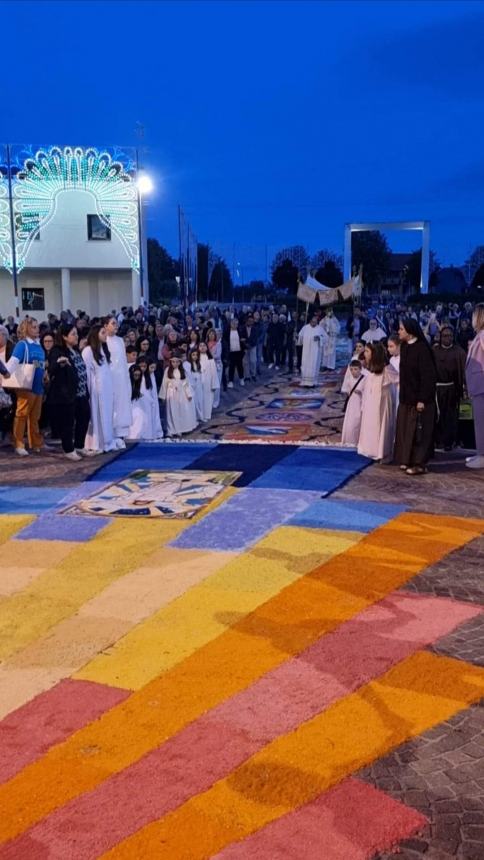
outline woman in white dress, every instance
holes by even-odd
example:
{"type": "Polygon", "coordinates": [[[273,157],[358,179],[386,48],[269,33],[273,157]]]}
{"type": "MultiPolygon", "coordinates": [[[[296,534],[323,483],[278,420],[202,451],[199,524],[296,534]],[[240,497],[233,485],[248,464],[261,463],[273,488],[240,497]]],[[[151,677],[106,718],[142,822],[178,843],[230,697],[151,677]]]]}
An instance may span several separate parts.
{"type": "Polygon", "coordinates": [[[215,329],[210,329],[207,333],[207,344],[209,353],[211,354],[215,362],[219,384],[214,393],[213,408],[216,409],[220,404],[220,394],[221,390],[223,373],[222,350],[222,343],[215,329]]]}
{"type": "Polygon", "coordinates": [[[113,381],[110,366],[110,354],[107,344],[107,333],[105,327],[99,324],[93,326],[89,332],[86,346],[82,351],[82,357],[86,366],[88,387],[90,398],[91,417],[86,438],[85,449],[98,453],[117,450],[118,447],[114,438],[113,419],[114,398],[113,393],[113,381]]]}
{"type": "Polygon", "coordinates": [[[111,356],[110,367],[113,384],[113,431],[118,449],[126,448],[123,440],[127,437],[132,420],[131,407],[131,390],[126,351],[126,347],[123,339],[117,335],[118,323],[115,315],[109,315],[103,320],[107,335],[107,345],[111,356]]]}
{"type": "Polygon", "coordinates": [[[165,372],[159,396],[166,404],[166,420],[169,437],[179,437],[184,433],[188,433],[196,428],[197,422],[192,390],[181,362],[181,358],[177,355],[171,357],[169,365],[165,372]]]}
{"type": "Polygon", "coordinates": [[[200,356],[197,348],[192,349],[187,358],[183,363],[183,367],[192,390],[197,421],[203,422],[203,399],[202,376],[201,371],[200,356]]]}
{"type": "Polygon", "coordinates": [[[362,383],[363,388],[361,425],[358,443],[358,453],[373,459],[387,462],[391,461],[394,443],[396,418],[393,385],[398,377],[394,369],[386,364],[386,353],[383,344],[378,342],[369,344],[364,348],[368,371],[362,383]]]}
{"type": "Polygon", "coordinates": [[[215,362],[211,354],[208,350],[207,344],[202,342],[199,347],[203,397],[203,413],[202,422],[210,422],[212,415],[215,392],[220,390],[220,385],[215,362]]]}
{"type": "Polygon", "coordinates": [[[158,383],[156,374],[158,366],[158,364],[154,356],[151,356],[148,365],[148,371],[151,382],[151,388],[150,392],[151,396],[152,423],[153,433],[153,437],[155,441],[162,440],[164,435],[161,422],[160,411],[160,402],[158,396],[158,383]]]}

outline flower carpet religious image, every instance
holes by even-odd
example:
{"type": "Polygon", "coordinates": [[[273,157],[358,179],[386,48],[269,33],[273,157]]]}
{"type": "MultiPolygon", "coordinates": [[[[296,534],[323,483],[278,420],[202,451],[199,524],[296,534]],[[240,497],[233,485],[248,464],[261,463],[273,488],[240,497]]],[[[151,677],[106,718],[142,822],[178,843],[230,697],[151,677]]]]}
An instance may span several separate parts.
{"type": "MultiPolygon", "coordinates": [[[[127,858],[247,860],[359,860],[389,857],[398,846],[408,858],[432,836],[444,859],[452,836],[439,829],[440,813],[449,802],[471,858],[482,812],[482,741],[484,737],[484,589],[478,575],[483,556],[484,519],[471,515],[464,505],[444,510],[442,496],[416,503],[409,490],[389,497],[373,483],[376,468],[354,451],[325,445],[196,442],[133,445],[74,485],[34,487],[4,484],[0,489],[0,720],[0,860],[127,858]],[[460,593],[449,587],[451,569],[459,571],[460,593]]],[[[288,411],[287,397],[271,395],[270,411],[288,411]]]]}

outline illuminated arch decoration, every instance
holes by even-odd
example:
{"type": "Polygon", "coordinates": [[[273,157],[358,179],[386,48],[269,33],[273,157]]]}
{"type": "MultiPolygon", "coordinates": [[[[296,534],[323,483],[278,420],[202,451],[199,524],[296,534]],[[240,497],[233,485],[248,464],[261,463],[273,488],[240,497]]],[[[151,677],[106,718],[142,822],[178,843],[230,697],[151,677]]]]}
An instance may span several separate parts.
{"type": "MultiPolygon", "coordinates": [[[[38,149],[35,154],[23,160],[12,179],[12,196],[18,271],[25,266],[30,246],[41,229],[51,221],[56,211],[56,203],[59,193],[68,190],[80,190],[90,192],[94,199],[98,217],[119,237],[129,259],[131,268],[139,271],[138,195],[134,171],[128,172],[121,162],[113,158],[107,151],[94,148],[52,146],[38,149]]],[[[11,249],[5,264],[8,269],[12,268],[11,249]]]]}
{"type": "Polygon", "coordinates": [[[1,264],[9,269],[11,261],[11,240],[10,217],[8,181],[4,171],[0,170],[0,260],[1,264]]]}

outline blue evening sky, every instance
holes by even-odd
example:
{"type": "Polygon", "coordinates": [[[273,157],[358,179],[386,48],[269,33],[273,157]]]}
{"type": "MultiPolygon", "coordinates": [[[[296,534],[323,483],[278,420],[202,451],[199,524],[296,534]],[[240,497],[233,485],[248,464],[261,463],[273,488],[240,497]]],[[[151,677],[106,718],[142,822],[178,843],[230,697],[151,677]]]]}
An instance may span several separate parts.
{"type": "MultiPolygon", "coordinates": [[[[484,4],[480,2],[398,2],[348,2],[229,0],[186,2],[75,2],[15,2],[0,2],[2,28],[0,141],[136,145],[136,122],[145,126],[143,159],[157,186],[149,206],[148,232],[177,255],[177,204],[181,202],[199,238],[225,253],[230,266],[240,261],[246,280],[263,275],[265,245],[270,259],[277,247],[302,242],[312,251],[324,246],[341,252],[345,221],[431,219],[431,244],[442,264],[461,264],[475,244],[484,243],[484,112],[484,4]]],[[[395,250],[418,247],[417,235],[389,234],[395,250]]]]}

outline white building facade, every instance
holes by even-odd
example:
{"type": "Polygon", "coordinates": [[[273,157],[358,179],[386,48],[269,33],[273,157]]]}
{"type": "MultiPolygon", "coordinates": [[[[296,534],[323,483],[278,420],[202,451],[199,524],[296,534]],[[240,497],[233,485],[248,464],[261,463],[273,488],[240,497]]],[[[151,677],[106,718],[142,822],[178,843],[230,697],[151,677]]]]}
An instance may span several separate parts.
{"type": "Polygon", "coordinates": [[[93,147],[33,147],[2,145],[0,153],[0,316],[58,313],[62,310],[84,310],[92,317],[126,305],[138,306],[148,299],[146,244],[141,214],[142,209],[137,182],[138,176],[136,150],[100,149],[93,147]]]}

